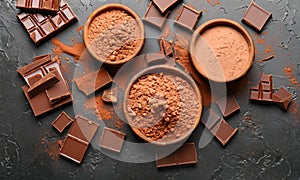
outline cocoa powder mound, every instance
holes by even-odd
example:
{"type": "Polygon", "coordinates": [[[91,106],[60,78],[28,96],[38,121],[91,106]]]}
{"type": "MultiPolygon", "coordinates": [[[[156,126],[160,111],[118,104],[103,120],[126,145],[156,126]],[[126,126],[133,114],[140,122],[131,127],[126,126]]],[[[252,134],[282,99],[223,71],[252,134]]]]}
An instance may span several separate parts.
{"type": "Polygon", "coordinates": [[[136,20],[126,12],[121,10],[110,10],[112,11],[107,11],[94,18],[89,27],[87,36],[89,45],[91,49],[100,59],[114,61],[119,61],[127,58],[133,55],[141,43],[141,31],[136,20]]]}
{"type": "Polygon", "coordinates": [[[129,93],[128,106],[128,112],[133,124],[130,124],[137,128],[148,138],[153,141],[165,142],[175,140],[191,131],[197,117],[199,104],[197,100],[197,96],[195,92],[188,82],[179,77],[175,77],[171,75],[160,73],[162,74],[150,74],[140,77],[132,87],[129,93]]]}

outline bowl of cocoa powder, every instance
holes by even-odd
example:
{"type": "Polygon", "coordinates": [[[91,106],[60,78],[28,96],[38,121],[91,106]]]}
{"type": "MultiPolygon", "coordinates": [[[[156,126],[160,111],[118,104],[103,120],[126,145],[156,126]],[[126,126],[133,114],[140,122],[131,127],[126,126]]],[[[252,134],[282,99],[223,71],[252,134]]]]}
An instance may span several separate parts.
{"type": "Polygon", "coordinates": [[[229,82],[234,81],[244,76],[250,69],[252,67],[255,54],[255,47],[252,39],[250,35],[246,29],[241,25],[233,20],[225,19],[215,19],[207,22],[203,24],[194,32],[190,45],[190,51],[191,57],[193,64],[198,72],[202,75],[210,80],[217,82],[229,82]]]}
{"type": "Polygon", "coordinates": [[[93,12],[88,18],[85,24],[84,29],[83,36],[84,42],[90,54],[95,58],[101,62],[111,65],[120,65],[130,60],[138,54],[141,50],[144,44],[144,27],[142,22],[138,14],[128,7],[124,5],[120,4],[108,4],[99,8],[93,12]]]}
{"type": "Polygon", "coordinates": [[[124,94],[123,108],[125,116],[132,130],[142,139],[156,145],[168,145],[183,142],[188,138],[199,123],[202,111],[202,98],[199,89],[191,77],[184,72],[174,67],[163,65],[156,65],[145,69],[133,77],[125,91],[124,94]]]}

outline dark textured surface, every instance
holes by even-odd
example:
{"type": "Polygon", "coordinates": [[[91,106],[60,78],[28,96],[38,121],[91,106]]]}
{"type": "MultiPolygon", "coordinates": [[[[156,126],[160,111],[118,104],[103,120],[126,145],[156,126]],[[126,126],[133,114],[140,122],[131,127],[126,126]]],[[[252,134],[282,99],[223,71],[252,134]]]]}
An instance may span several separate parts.
{"type": "MultiPolygon", "coordinates": [[[[52,179],[56,178],[65,179],[103,178],[108,179],[182,179],[188,177],[192,179],[300,179],[300,121],[299,106],[300,100],[296,97],[299,93],[298,85],[291,85],[284,71],[284,67],[290,67],[293,71],[293,76],[300,80],[300,70],[297,65],[300,55],[300,16],[299,12],[300,0],[257,0],[256,2],[267,10],[273,13],[273,18],[268,22],[261,35],[257,34],[254,30],[243,24],[250,32],[255,42],[257,51],[254,64],[247,76],[231,87],[232,93],[236,96],[241,108],[240,112],[234,115],[227,120],[232,127],[236,127],[240,130],[224,149],[215,138],[203,149],[197,148],[198,162],[196,166],[181,166],[157,170],[154,162],[141,164],[119,162],[106,156],[98,150],[94,150],[92,146],[89,147],[82,164],[78,165],[66,159],[57,156],[58,149],[57,140],[64,139],[66,132],[60,135],[51,127],[51,123],[63,109],[74,117],[73,106],[69,105],[39,118],[35,118],[21,89],[24,82],[16,72],[16,69],[30,62],[34,56],[52,52],[53,45],[50,40],[38,48],[34,46],[16,17],[15,0],[0,0],[0,101],[0,179],[52,179]],[[284,113],[279,107],[273,106],[253,104],[249,102],[249,89],[257,84],[262,72],[273,74],[273,81],[276,89],[285,85],[294,95],[294,101],[288,112],[284,113]],[[257,61],[271,54],[268,49],[274,50],[275,58],[261,63],[257,61]],[[266,43],[261,43],[262,39],[266,43]]],[[[82,33],[75,31],[79,26],[83,25],[89,14],[101,5],[113,2],[120,2],[133,8],[142,18],[149,1],[135,0],[110,1],[106,0],[68,0],[70,4],[80,21],[55,37],[68,44],[72,44],[71,38],[82,41],[82,33]]],[[[216,18],[228,18],[240,22],[251,0],[219,0],[220,4],[206,0],[183,1],[204,12],[196,27],[208,20],[216,18]]],[[[197,144],[204,127],[200,124],[189,140],[197,144]]],[[[154,47],[149,40],[145,45],[144,52],[157,52],[160,46],[154,47]]],[[[147,35],[153,36],[158,30],[147,25],[147,35]]],[[[169,17],[173,21],[180,7],[178,5],[169,17]]],[[[132,132],[124,127],[129,137],[133,137],[132,132]]],[[[67,76],[71,81],[71,76],[67,76]]]]}

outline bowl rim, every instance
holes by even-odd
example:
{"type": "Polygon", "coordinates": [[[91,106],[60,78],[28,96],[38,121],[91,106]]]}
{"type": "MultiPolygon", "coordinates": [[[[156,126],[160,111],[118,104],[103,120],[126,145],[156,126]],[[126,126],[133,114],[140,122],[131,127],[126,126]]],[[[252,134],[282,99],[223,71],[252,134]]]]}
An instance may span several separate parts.
{"type": "Polygon", "coordinates": [[[190,45],[189,47],[191,60],[196,69],[200,74],[206,78],[215,82],[226,83],[234,81],[244,76],[248,73],[252,66],[254,62],[255,54],[255,48],[253,40],[250,34],[249,33],[242,25],[231,19],[219,18],[220,19],[216,19],[210,20],[198,27],[194,32],[192,36],[190,45]],[[243,36],[247,42],[249,49],[249,58],[246,67],[247,67],[245,71],[238,76],[231,78],[227,79],[223,78],[222,79],[218,78],[214,78],[208,77],[207,73],[206,73],[198,62],[196,57],[194,55],[195,48],[197,40],[201,34],[203,34],[206,30],[217,26],[227,26],[233,28],[243,35],[243,36]]]}
{"type": "Polygon", "coordinates": [[[110,65],[119,65],[123,64],[127,62],[136,56],[142,49],[144,45],[145,41],[145,32],[143,23],[139,15],[133,10],[127,6],[123,5],[124,4],[110,3],[112,4],[107,4],[100,7],[92,12],[87,19],[85,23],[83,33],[83,37],[84,43],[88,51],[94,58],[103,63],[110,65]],[[106,11],[112,10],[113,9],[118,9],[122,10],[126,12],[130,15],[136,20],[141,31],[141,42],[137,49],[136,50],[131,56],[119,61],[114,61],[104,60],[98,57],[94,52],[89,45],[87,36],[88,34],[89,27],[92,21],[100,14],[106,11]]]}
{"type": "Polygon", "coordinates": [[[202,97],[199,89],[194,80],[187,74],[183,71],[175,67],[173,67],[166,65],[155,65],[150,67],[146,68],[135,75],[130,81],[124,92],[123,101],[123,109],[124,115],[130,128],[134,131],[134,133],[144,140],[155,145],[162,146],[174,144],[186,141],[198,125],[201,120],[202,111],[203,107],[202,102],[202,97]],[[195,123],[194,124],[191,128],[185,135],[181,137],[176,139],[176,140],[164,142],[152,141],[143,134],[141,133],[139,129],[132,126],[131,125],[132,121],[128,114],[127,103],[128,105],[128,98],[129,92],[134,83],[141,77],[147,74],[158,73],[163,72],[165,71],[169,72],[167,73],[169,74],[177,76],[175,77],[180,77],[186,80],[192,87],[197,95],[198,104],[199,102],[198,112],[195,123]]]}

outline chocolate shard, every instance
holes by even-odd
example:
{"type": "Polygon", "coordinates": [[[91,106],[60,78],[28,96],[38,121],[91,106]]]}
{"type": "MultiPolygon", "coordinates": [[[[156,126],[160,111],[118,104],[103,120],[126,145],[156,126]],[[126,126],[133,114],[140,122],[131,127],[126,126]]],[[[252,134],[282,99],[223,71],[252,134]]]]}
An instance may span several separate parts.
{"type": "Polygon", "coordinates": [[[172,7],[181,1],[182,0],[153,0],[153,2],[156,6],[159,9],[160,13],[164,14],[169,11],[172,7]]]}
{"type": "Polygon", "coordinates": [[[269,75],[263,74],[258,85],[252,88],[251,87],[250,94],[250,99],[251,101],[266,102],[270,102],[274,101],[272,99],[273,90],[274,90],[272,79],[272,75],[269,75]]]}
{"type": "Polygon", "coordinates": [[[290,103],[292,100],[293,95],[289,92],[288,92],[286,88],[282,87],[275,93],[274,93],[272,97],[273,101],[277,103],[282,110],[287,111],[288,108],[290,103]]]}
{"type": "Polygon", "coordinates": [[[252,0],[242,20],[244,22],[250,26],[252,27],[259,32],[261,31],[269,19],[272,15],[272,13],[268,12],[258,5],[253,1],[252,0]]]}
{"type": "Polygon", "coordinates": [[[170,12],[166,12],[165,15],[162,15],[155,5],[151,2],[150,2],[144,17],[144,21],[145,21],[155,26],[160,28],[160,30],[163,26],[165,22],[167,17],[169,16],[170,12]]]}
{"type": "Polygon", "coordinates": [[[55,121],[52,122],[52,126],[58,131],[61,133],[63,132],[63,130],[73,122],[73,119],[71,118],[63,111],[55,120],[55,121]]]}
{"type": "Polygon", "coordinates": [[[106,90],[103,92],[102,99],[104,102],[111,103],[117,103],[118,101],[118,89],[119,88],[115,87],[110,90],[106,90]]]}
{"type": "Polygon", "coordinates": [[[117,152],[121,152],[124,140],[126,136],[126,134],[124,133],[110,128],[104,127],[101,137],[99,146],[110,150],[113,151],[117,152]]]}
{"type": "Polygon", "coordinates": [[[24,76],[32,71],[33,71],[45,64],[49,63],[51,60],[51,55],[49,54],[45,54],[47,55],[38,56],[34,58],[33,62],[25,66],[18,69],[17,68],[17,72],[21,74],[24,78],[24,76]]]}
{"type": "Polygon", "coordinates": [[[211,109],[211,108],[207,110],[203,115],[201,121],[205,126],[207,128],[210,130],[217,124],[219,124],[221,120],[221,117],[217,114],[211,109]]]}
{"type": "Polygon", "coordinates": [[[75,78],[75,82],[79,90],[83,92],[84,94],[88,96],[100,89],[112,83],[113,81],[106,69],[103,68],[98,71],[94,71],[87,74],[83,76],[76,79],[75,78]]]}
{"type": "Polygon", "coordinates": [[[211,132],[222,144],[224,146],[228,143],[231,138],[235,135],[238,130],[237,128],[233,129],[224,119],[222,119],[219,124],[216,125],[211,131],[211,132]]]}
{"type": "Polygon", "coordinates": [[[193,30],[197,23],[202,13],[202,11],[198,11],[191,7],[184,4],[183,5],[180,12],[175,21],[176,23],[177,24],[190,30],[193,30]]]}
{"type": "Polygon", "coordinates": [[[57,74],[50,73],[48,74],[47,74],[39,80],[34,83],[28,90],[28,94],[30,98],[32,98],[38,94],[48,89],[58,82],[60,81],[56,75],[57,74]]]}
{"type": "Polygon", "coordinates": [[[59,10],[60,0],[17,0],[16,5],[17,8],[22,10],[23,11],[33,12],[44,13],[57,13],[59,10]]]}
{"type": "Polygon", "coordinates": [[[146,56],[146,60],[148,65],[152,65],[163,64],[167,62],[167,61],[166,57],[163,52],[160,51],[160,52],[148,54],[146,56]]]}
{"type": "Polygon", "coordinates": [[[236,112],[240,110],[240,107],[237,101],[233,95],[231,94],[226,97],[224,97],[216,101],[216,103],[221,111],[223,115],[225,118],[236,112]]]}
{"type": "Polygon", "coordinates": [[[179,165],[196,164],[197,162],[197,154],[196,150],[195,145],[194,143],[186,143],[183,145],[178,149],[176,151],[165,157],[161,157],[160,153],[156,152],[156,166],[157,168],[173,166],[179,165]]]}
{"type": "Polygon", "coordinates": [[[173,55],[172,42],[173,41],[168,41],[163,38],[160,38],[159,41],[160,49],[164,54],[166,56],[171,56],[173,55]]]}

